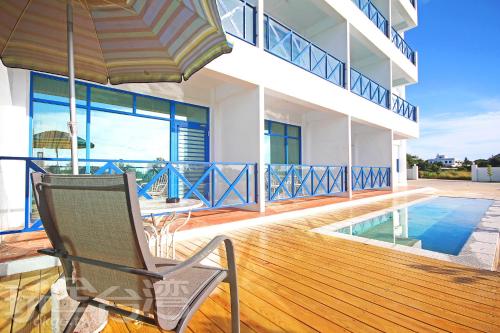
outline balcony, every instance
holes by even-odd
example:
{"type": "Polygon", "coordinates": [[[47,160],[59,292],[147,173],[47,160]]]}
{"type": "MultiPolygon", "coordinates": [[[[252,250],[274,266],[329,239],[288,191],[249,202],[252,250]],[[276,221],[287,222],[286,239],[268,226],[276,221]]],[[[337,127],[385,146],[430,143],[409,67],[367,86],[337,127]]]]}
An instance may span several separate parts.
{"type": "Polygon", "coordinates": [[[398,34],[396,30],[393,28],[391,28],[391,39],[393,43],[403,54],[408,59],[414,64],[416,64],[415,59],[415,53],[403,38],[402,36],[398,34]]]}
{"type": "Polygon", "coordinates": [[[388,89],[384,88],[379,84],[352,68],[350,69],[351,81],[351,91],[356,94],[385,108],[389,108],[389,93],[388,89]]]}
{"type": "Polygon", "coordinates": [[[413,105],[402,98],[394,94],[392,94],[392,111],[406,118],[415,122],[417,122],[417,110],[416,106],[413,105]]]}
{"type": "Polygon", "coordinates": [[[264,47],[266,51],[291,63],[305,70],[331,82],[341,87],[345,87],[345,64],[298,34],[269,16],[265,14],[264,21],[265,44],[264,47]]]}
{"type": "Polygon", "coordinates": [[[389,27],[388,21],[370,0],[352,0],[363,13],[371,20],[384,35],[388,36],[388,25],[389,27]]]}
{"type": "MultiPolygon", "coordinates": [[[[389,24],[387,20],[370,0],[352,0],[357,6],[377,27],[383,34],[390,38],[392,42],[405,56],[409,60],[414,64],[416,64],[415,59],[415,53],[403,38],[402,36],[398,34],[396,30],[392,26],[390,36],[389,33],[389,24]]],[[[414,7],[415,5],[414,0],[410,0],[414,7]]]]}
{"type": "MultiPolygon", "coordinates": [[[[341,87],[345,88],[346,65],[333,56],[274,18],[266,14],[264,18],[264,50],[290,63],[341,87]]],[[[242,0],[217,0],[222,19],[222,23],[226,33],[230,34],[253,45],[256,45],[256,21],[257,11],[256,7],[242,0]]],[[[389,90],[351,67],[350,72],[351,79],[350,90],[354,93],[398,114],[406,118],[416,122],[416,107],[396,96],[391,96],[389,90]]],[[[353,0],[358,6],[383,33],[387,35],[387,21],[374,5],[368,0],[353,0]]],[[[395,29],[391,28],[392,43],[415,65],[415,53],[395,29]]]]}

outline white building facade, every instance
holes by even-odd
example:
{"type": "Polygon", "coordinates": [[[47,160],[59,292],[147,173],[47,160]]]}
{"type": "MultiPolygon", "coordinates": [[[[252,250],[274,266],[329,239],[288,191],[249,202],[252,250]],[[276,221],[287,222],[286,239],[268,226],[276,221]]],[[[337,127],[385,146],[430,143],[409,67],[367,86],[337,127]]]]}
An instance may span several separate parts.
{"type": "Polygon", "coordinates": [[[440,163],[445,167],[457,167],[461,165],[462,164],[455,160],[455,158],[447,157],[445,155],[441,154],[437,154],[435,158],[427,160],[427,162],[432,163],[430,164],[440,163]]]}
{"type": "MultiPolygon", "coordinates": [[[[418,81],[418,56],[404,40],[404,32],[417,26],[417,0],[218,0],[223,25],[234,48],[231,54],[221,56],[184,83],[129,84],[105,87],[85,82],[77,84],[77,96],[80,173],[107,173],[136,171],[140,198],[149,199],[158,188],[169,196],[196,197],[204,202],[205,208],[237,206],[264,211],[268,202],[320,195],[352,196],[355,191],[406,186],[406,142],[419,136],[418,108],[406,101],[405,88],[418,81]]],[[[32,171],[68,173],[69,152],[63,143],[56,145],[54,137],[63,138],[69,116],[65,78],[1,66],[0,74],[0,231],[37,230],[40,226],[31,208],[28,174],[32,171]]]]}

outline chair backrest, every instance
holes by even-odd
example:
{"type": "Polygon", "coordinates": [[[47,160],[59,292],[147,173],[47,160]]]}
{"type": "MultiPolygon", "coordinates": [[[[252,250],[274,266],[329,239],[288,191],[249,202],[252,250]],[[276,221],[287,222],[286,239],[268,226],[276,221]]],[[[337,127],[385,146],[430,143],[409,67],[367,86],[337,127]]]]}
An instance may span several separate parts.
{"type": "MultiPolygon", "coordinates": [[[[57,175],[34,173],[32,177],[35,198],[45,230],[54,248],[70,255],[141,269],[154,270],[153,258],[147,246],[142,224],[134,174],[90,176],[57,175]]],[[[73,266],[63,265],[67,281],[68,291],[71,297],[89,297],[96,297],[142,309],[151,308],[152,281],[145,277],[88,264],[73,262],[73,266]],[[68,284],[68,279],[74,281],[75,285],[68,284]]]]}

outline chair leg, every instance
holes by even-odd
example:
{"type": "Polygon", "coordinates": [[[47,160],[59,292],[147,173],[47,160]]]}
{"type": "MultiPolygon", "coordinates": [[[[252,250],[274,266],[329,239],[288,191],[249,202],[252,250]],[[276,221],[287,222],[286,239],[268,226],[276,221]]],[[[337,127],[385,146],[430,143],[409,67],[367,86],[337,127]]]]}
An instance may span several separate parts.
{"type": "Polygon", "coordinates": [[[232,333],[239,333],[240,331],[240,321],[239,300],[237,284],[236,275],[232,275],[232,276],[229,282],[230,291],[231,313],[231,321],[232,333]]]}
{"type": "Polygon", "coordinates": [[[88,302],[80,302],[78,306],[74,313],[72,315],[63,332],[64,333],[73,333],[77,326],[79,321],[81,318],[85,310],[89,304],[88,302]]]}

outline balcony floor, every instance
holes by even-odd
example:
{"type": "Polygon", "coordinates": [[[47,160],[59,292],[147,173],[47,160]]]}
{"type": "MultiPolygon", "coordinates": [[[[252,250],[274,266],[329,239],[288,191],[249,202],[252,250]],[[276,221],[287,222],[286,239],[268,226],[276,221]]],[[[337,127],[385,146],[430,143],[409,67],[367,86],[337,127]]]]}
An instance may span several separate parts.
{"type": "MultiPolygon", "coordinates": [[[[235,243],[237,259],[241,310],[242,332],[331,332],[344,330],[360,332],[383,331],[471,331],[500,332],[500,274],[471,268],[437,260],[314,233],[310,229],[418,199],[424,196],[419,194],[381,201],[352,208],[341,209],[311,218],[300,218],[228,232],[235,243]]],[[[17,332],[25,326],[31,331],[50,332],[50,305],[46,306],[40,316],[25,325],[22,321],[29,317],[35,304],[27,301],[32,297],[37,300],[49,287],[58,274],[58,268],[43,270],[0,278],[0,331],[17,332]],[[8,297],[12,287],[15,292],[8,297]]],[[[189,332],[230,332],[228,287],[221,285],[203,304],[190,323],[189,332]]],[[[160,332],[155,328],[114,316],[103,332],[160,332]]],[[[208,237],[180,242],[178,248],[179,257],[187,257],[209,241],[208,237]]],[[[225,263],[223,248],[209,256],[209,261],[216,264],[225,263]]]]}

